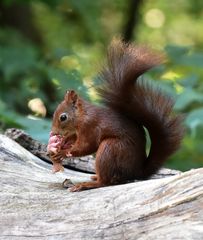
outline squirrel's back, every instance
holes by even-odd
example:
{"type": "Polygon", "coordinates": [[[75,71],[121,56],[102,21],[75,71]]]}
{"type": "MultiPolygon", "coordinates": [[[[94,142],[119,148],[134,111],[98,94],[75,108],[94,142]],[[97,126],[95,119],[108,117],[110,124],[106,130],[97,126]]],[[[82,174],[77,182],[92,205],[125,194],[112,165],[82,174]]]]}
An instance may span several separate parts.
{"type": "Polygon", "coordinates": [[[109,48],[107,58],[107,65],[101,70],[101,78],[103,81],[103,85],[97,89],[102,98],[105,105],[122,115],[132,120],[137,124],[144,127],[148,130],[151,140],[151,148],[148,156],[143,163],[142,176],[143,178],[147,178],[158,170],[167,158],[179,148],[183,133],[183,129],[181,125],[182,119],[181,117],[174,114],[172,110],[174,104],[172,99],[160,91],[153,88],[147,83],[137,78],[148,70],[160,64],[163,58],[162,56],[145,47],[135,47],[134,45],[126,44],[119,40],[114,40],[109,48]]]}

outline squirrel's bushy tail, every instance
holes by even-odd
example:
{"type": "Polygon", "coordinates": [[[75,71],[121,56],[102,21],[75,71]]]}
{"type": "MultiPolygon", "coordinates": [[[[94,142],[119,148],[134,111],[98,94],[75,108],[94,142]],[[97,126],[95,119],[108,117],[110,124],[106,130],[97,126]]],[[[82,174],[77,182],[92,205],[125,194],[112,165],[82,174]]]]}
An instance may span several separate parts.
{"type": "Polygon", "coordinates": [[[180,116],[175,116],[172,110],[174,104],[171,98],[166,96],[160,90],[155,90],[151,87],[147,83],[136,79],[142,74],[153,67],[159,65],[164,57],[145,47],[136,47],[130,44],[126,44],[119,40],[113,40],[108,50],[107,63],[101,72],[101,78],[104,84],[98,90],[105,104],[116,111],[126,115],[137,123],[143,125],[148,130],[151,140],[151,148],[149,154],[143,167],[143,178],[147,178],[158,170],[166,159],[174,152],[178,149],[183,135],[183,129],[181,125],[182,119],[180,116]]]}

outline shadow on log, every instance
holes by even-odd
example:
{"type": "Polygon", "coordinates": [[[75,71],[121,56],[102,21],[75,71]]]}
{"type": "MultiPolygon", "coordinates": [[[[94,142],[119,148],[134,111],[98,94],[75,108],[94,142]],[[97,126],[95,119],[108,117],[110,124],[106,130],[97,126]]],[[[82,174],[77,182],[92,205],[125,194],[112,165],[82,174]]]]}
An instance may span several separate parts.
{"type": "Polygon", "coordinates": [[[62,187],[62,182],[67,178],[72,180],[72,182],[84,181],[90,178],[90,174],[81,173],[76,171],[66,169],[63,173],[51,174],[51,165],[43,161],[32,154],[15,142],[4,135],[0,135],[0,181],[1,185],[0,204],[0,239],[70,239],[74,240],[85,239],[106,239],[110,240],[137,239],[203,239],[203,168],[193,170],[183,173],[175,172],[173,176],[169,176],[167,169],[162,175],[166,178],[153,179],[146,181],[135,182],[127,184],[91,190],[82,192],[72,193],[62,187]]]}

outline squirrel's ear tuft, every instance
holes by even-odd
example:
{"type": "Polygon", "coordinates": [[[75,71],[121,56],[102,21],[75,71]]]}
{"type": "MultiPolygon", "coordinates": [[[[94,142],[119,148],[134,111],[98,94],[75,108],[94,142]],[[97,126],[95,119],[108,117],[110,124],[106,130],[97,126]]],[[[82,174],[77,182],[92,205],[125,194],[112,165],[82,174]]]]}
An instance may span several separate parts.
{"type": "Polygon", "coordinates": [[[67,103],[70,103],[75,104],[78,98],[78,97],[77,93],[73,90],[68,90],[70,91],[66,91],[66,93],[64,99],[67,103]]]}

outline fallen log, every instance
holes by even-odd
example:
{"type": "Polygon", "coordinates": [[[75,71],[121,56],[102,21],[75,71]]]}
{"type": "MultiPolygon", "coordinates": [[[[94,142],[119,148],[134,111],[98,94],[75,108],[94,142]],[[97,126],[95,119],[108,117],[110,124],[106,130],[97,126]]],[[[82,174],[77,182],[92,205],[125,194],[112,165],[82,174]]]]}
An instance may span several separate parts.
{"type": "MultiPolygon", "coordinates": [[[[44,144],[34,139],[24,131],[22,129],[10,128],[6,130],[4,134],[10,138],[18,143],[34,155],[45,161],[49,163],[51,163],[51,159],[49,157],[47,153],[47,144],[44,144]]],[[[63,164],[65,168],[79,171],[80,172],[91,173],[95,173],[95,168],[94,170],[95,162],[94,156],[90,155],[88,156],[73,158],[68,158],[63,160],[63,164]]],[[[172,176],[177,174],[181,172],[180,171],[168,169],[161,169],[158,173],[153,176],[152,178],[162,178],[168,176],[172,176]]]]}
{"type": "Polygon", "coordinates": [[[51,174],[51,165],[38,158],[17,143],[10,139],[4,135],[0,135],[0,181],[1,185],[0,192],[0,239],[71,239],[75,240],[84,239],[109,239],[107,240],[127,239],[203,239],[203,168],[193,170],[183,173],[167,170],[163,170],[161,175],[157,175],[158,179],[153,179],[145,181],[138,181],[126,184],[108,187],[81,192],[71,193],[61,185],[65,178],[71,179],[72,183],[89,180],[91,175],[67,169],[63,173],[51,174]]]}
{"type": "MultiPolygon", "coordinates": [[[[6,130],[4,134],[10,138],[17,142],[26,149],[36,156],[47,162],[51,163],[51,160],[47,154],[47,144],[44,144],[34,139],[29,135],[27,133],[20,129],[12,128],[10,128],[6,130]]],[[[72,158],[64,159],[63,162],[64,167],[77,170],[88,173],[94,173],[94,157],[90,155],[91,156],[86,156],[78,158],[72,158]]]]}

